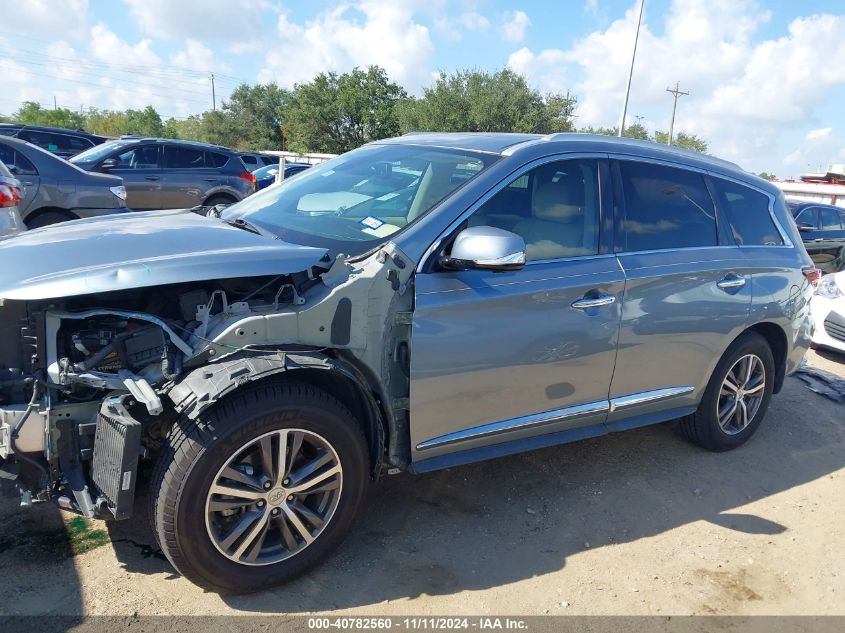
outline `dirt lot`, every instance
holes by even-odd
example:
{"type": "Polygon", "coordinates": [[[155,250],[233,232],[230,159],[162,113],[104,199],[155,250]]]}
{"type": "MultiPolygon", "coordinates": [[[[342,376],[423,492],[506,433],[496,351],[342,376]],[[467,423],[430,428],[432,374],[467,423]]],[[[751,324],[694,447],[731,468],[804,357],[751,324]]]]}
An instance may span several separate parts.
{"type": "MultiPolygon", "coordinates": [[[[319,570],[291,585],[255,595],[227,598],[204,592],[174,574],[153,546],[144,515],[122,524],[70,522],[46,504],[22,511],[9,499],[0,508],[0,614],[237,614],[333,612],[378,614],[845,614],[845,528],[842,511],[845,494],[845,407],[811,392],[793,377],[772,403],[767,419],[752,442],[732,453],[712,454],[691,447],[667,424],[422,476],[395,476],[382,481],[342,550],[319,570]]],[[[811,353],[809,362],[845,376],[845,358],[811,353]]]]}

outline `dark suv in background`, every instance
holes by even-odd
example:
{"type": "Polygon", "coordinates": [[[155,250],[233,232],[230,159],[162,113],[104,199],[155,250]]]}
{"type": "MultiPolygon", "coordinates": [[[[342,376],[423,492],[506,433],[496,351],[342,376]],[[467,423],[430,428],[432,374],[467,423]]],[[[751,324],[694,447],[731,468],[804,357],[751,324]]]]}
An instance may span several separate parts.
{"type": "Polygon", "coordinates": [[[102,143],[109,139],[105,137],[96,135],[80,130],[20,124],[0,124],[0,135],[16,137],[26,141],[64,158],[68,158],[102,143]]]}
{"type": "Polygon", "coordinates": [[[236,152],[221,146],[196,142],[154,138],[122,138],[101,145],[73,157],[70,162],[87,171],[111,174],[122,177],[127,193],[127,206],[139,210],[188,208],[200,205],[209,206],[238,202],[255,191],[255,179],[236,152]]]}
{"type": "Polygon", "coordinates": [[[815,265],[825,273],[831,273],[845,270],[845,209],[836,206],[811,202],[788,201],[788,204],[802,237],[806,249],[815,265]]]}

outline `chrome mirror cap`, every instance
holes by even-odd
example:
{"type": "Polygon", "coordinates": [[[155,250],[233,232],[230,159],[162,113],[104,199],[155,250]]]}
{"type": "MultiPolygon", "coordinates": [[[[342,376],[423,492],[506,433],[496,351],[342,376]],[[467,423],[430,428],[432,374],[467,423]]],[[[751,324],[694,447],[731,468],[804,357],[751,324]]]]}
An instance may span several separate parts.
{"type": "Polygon", "coordinates": [[[526,260],[525,249],[525,242],[521,236],[503,229],[487,226],[477,226],[468,228],[460,232],[453,243],[450,255],[441,261],[444,266],[451,269],[481,269],[498,271],[519,270],[524,266],[526,260]]]}

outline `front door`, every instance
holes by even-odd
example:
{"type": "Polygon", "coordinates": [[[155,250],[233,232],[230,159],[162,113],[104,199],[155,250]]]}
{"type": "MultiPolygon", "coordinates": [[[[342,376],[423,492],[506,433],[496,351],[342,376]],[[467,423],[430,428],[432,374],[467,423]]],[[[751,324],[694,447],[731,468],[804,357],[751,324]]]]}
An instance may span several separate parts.
{"type": "Polygon", "coordinates": [[[117,165],[105,172],[122,178],[127,193],[126,204],[128,208],[136,210],[161,209],[161,184],[162,174],[160,145],[153,143],[134,146],[127,150],[119,150],[105,160],[113,159],[117,161],[117,165]]]}
{"type": "Polygon", "coordinates": [[[602,199],[600,183],[608,177],[606,161],[596,158],[576,158],[545,163],[519,176],[481,206],[462,226],[495,226],[520,234],[526,242],[527,263],[522,270],[507,272],[434,270],[416,275],[411,358],[411,434],[413,459],[417,464],[458,451],[491,450],[490,456],[527,448],[540,436],[589,426],[602,432],[608,408],[608,390],[614,367],[624,276],[616,258],[609,250],[610,231],[601,231],[602,199]]]}

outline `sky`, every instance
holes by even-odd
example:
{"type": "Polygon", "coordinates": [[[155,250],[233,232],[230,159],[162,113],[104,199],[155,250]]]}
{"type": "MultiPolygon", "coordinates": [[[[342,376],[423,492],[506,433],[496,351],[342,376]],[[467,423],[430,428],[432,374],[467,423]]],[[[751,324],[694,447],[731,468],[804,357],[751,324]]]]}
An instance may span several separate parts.
{"type": "MultiPolygon", "coordinates": [[[[211,108],[210,73],[214,73],[218,106],[239,83],[275,81],[286,88],[307,81],[320,71],[344,71],[377,63],[412,94],[419,95],[438,72],[469,68],[493,71],[508,67],[525,75],[541,92],[570,92],[578,98],[577,126],[616,126],[620,118],[640,0],[165,0],[0,0],[0,113],[13,113],[24,100],[73,108],[141,108],[151,103],[164,117],[185,117],[211,108]]],[[[765,171],[786,179],[845,160],[845,1],[835,0],[646,0],[628,111],[628,123],[640,122],[650,130],[668,130],[673,98],[665,89],[677,83],[691,95],[679,98],[676,128],[705,138],[712,153],[756,172],[765,171]]]]}

